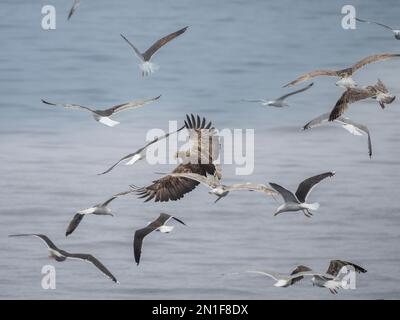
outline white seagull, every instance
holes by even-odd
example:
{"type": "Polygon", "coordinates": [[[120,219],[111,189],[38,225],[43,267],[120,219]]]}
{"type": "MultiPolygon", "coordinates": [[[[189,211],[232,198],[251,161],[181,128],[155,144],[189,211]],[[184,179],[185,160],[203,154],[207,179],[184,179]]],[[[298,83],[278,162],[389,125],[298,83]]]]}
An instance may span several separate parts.
{"type": "Polygon", "coordinates": [[[323,277],[327,279],[333,279],[334,277],[330,275],[318,273],[305,266],[298,266],[290,275],[286,274],[283,274],[271,271],[267,271],[249,270],[245,273],[251,273],[260,274],[271,278],[277,282],[273,285],[276,287],[287,287],[292,285],[304,278],[305,276],[316,277],[316,276],[323,277]]]}
{"type": "Polygon", "coordinates": [[[309,85],[303,88],[293,92],[291,92],[280,97],[274,100],[259,99],[257,100],[244,100],[248,102],[253,102],[260,103],[264,106],[269,106],[281,108],[282,107],[286,107],[290,105],[286,102],[286,98],[293,95],[300,93],[307,90],[312,86],[313,86],[313,83],[310,83],[309,85]]]}
{"type": "Polygon", "coordinates": [[[162,38],[158,40],[148,49],[143,53],[141,53],[122,33],[121,36],[133,49],[135,54],[140,61],[140,68],[142,71],[142,76],[146,76],[152,73],[158,69],[158,66],[151,62],[152,57],[159,49],[172,40],[182,34],[186,31],[188,27],[185,27],[162,38]]]}
{"type": "Polygon", "coordinates": [[[82,220],[84,216],[89,215],[87,214],[100,215],[104,215],[113,216],[112,212],[111,214],[111,209],[107,207],[111,202],[120,196],[128,194],[132,192],[131,190],[123,192],[117,194],[113,196],[103,203],[99,204],[96,205],[87,209],[81,210],[76,213],[71,221],[68,226],[66,232],[66,236],[70,235],[78,226],[82,220]]]}
{"type": "Polygon", "coordinates": [[[280,206],[276,209],[275,216],[283,212],[296,211],[302,211],[307,218],[313,215],[310,211],[314,211],[319,209],[319,203],[306,203],[307,198],[312,189],[319,183],[326,178],[334,176],[336,172],[326,172],[309,178],[300,183],[295,194],[290,191],[279,185],[274,183],[270,183],[270,186],[278,192],[279,192],[285,202],[280,206]]]}
{"type": "Polygon", "coordinates": [[[99,175],[103,175],[109,172],[114,169],[117,165],[124,161],[128,161],[124,164],[128,165],[132,165],[138,161],[142,159],[145,159],[146,155],[147,148],[153,144],[159,141],[168,137],[172,134],[176,133],[184,129],[187,126],[183,126],[177,130],[173,132],[171,132],[159,137],[157,137],[148,143],[143,147],[139,148],[138,150],[123,157],[115,163],[109,168],[105,171],[99,174],[99,175]]]}
{"type": "MultiPolygon", "coordinates": [[[[343,126],[342,127],[350,133],[357,136],[361,136],[364,134],[366,134],[368,138],[368,152],[370,159],[372,155],[372,144],[369,130],[367,126],[354,122],[350,119],[344,116],[340,116],[333,121],[343,126]]],[[[304,124],[303,130],[314,128],[328,122],[330,114],[329,112],[321,115],[312,120],[305,125],[304,124]]]]}
{"type": "Polygon", "coordinates": [[[46,245],[50,254],[49,258],[53,259],[59,262],[63,262],[67,259],[71,259],[80,260],[91,263],[93,265],[97,268],[105,275],[114,282],[119,284],[118,280],[114,277],[110,271],[98,260],[93,256],[89,254],[73,253],[69,253],[56,247],[56,246],[46,235],[40,234],[13,234],[8,237],[21,237],[32,236],[40,238],[46,245]]]}
{"type": "Polygon", "coordinates": [[[394,29],[389,26],[388,26],[384,24],[373,21],[361,19],[360,18],[356,18],[357,21],[366,23],[371,24],[371,23],[374,24],[378,25],[391,31],[392,32],[395,39],[400,40],[400,29],[394,29]]]}
{"type": "Polygon", "coordinates": [[[188,173],[172,173],[168,176],[187,178],[201,183],[206,186],[210,188],[209,194],[216,195],[218,197],[215,202],[226,196],[232,191],[238,191],[242,190],[263,192],[264,193],[271,196],[278,195],[276,191],[270,188],[263,184],[247,183],[240,183],[228,185],[221,184],[220,179],[214,175],[209,175],[205,176],[194,173],[186,172],[188,173]]]}
{"type": "Polygon", "coordinates": [[[134,237],[134,241],[133,243],[135,262],[139,265],[141,255],[141,251],[143,240],[147,235],[154,231],[159,231],[162,233],[167,233],[171,232],[174,228],[174,226],[167,226],[166,224],[169,220],[173,219],[181,224],[186,225],[184,222],[177,218],[165,213],[161,213],[157,219],[150,223],[144,228],[136,230],[134,237]]]}
{"type": "Polygon", "coordinates": [[[69,12],[67,20],[69,20],[75,12],[79,6],[80,4],[80,0],[74,0],[74,2],[69,12]]]}
{"type": "Polygon", "coordinates": [[[94,119],[99,122],[105,125],[110,127],[114,127],[115,125],[119,124],[119,122],[112,120],[111,116],[117,113],[125,110],[138,108],[144,106],[157,100],[162,96],[160,95],[154,98],[145,100],[130,101],[130,102],[114,106],[104,110],[96,110],[92,108],[87,107],[75,104],[68,104],[52,103],[41,99],[44,104],[55,106],[61,106],[68,109],[78,109],[85,110],[91,112],[94,119]]]}
{"type": "Polygon", "coordinates": [[[367,270],[356,264],[349,262],[341,260],[331,260],[326,274],[330,276],[316,275],[313,276],[312,281],[313,285],[320,287],[324,287],[328,289],[332,294],[336,294],[339,288],[347,289],[343,285],[342,280],[340,278],[343,268],[351,269],[358,273],[366,273],[367,270]]]}

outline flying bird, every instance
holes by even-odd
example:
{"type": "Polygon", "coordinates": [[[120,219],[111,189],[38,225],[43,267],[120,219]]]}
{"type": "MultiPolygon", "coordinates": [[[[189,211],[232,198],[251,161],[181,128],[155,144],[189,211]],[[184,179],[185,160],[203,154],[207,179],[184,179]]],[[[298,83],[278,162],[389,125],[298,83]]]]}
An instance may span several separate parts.
{"type": "Polygon", "coordinates": [[[120,196],[128,194],[132,192],[131,190],[123,192],[117,194],[113,196],[103,203],[102,204],[98,204],[94,206],[87,209],[81,210],[76,213],[71,221],[68,226],[66,232],[66,236],[70,235],[78,226],[82,220],[84,216],[89,215],[87,214],[100,215],[106,215],[113,216],[112,212],[111,214],[111,209],[108,208],[108,205],[114,200],[120,196]]]}
{"type": "Polygon", "coordinates": [[[181,177],[190,179],[198,182],[210,188],[209,194],[216,195],[218,197],[215,202],[226,196],[232,191],[238,191],[242,190],[263,192],[265,194],[273,196],[278,194],[274,189],[269,188],[263,184],[247,183],[240,183],[228,185],[221,184],[220,179],[214,175],[210,176],[210,175],[205,176],[194,173],[172,173],[168,176],[177,177],[181,177]]]}
{"type": "Polygon", "coordinates": [[[174,226],[167,226],[166,223],[172,219],[184,225],[187,225],[182,221],[175,217],[165,213],[161,213],[159,217],[144,228],[136,230],[134,237],[134,241],[133,243],[135,262],[139,265],[143,240],[147,235],[154,231],[159,231],[162,233],[168,233],[173,230],[174,226]]]}
{"type": "Polygon", "coordinates": [[[161,97],[161,95],[154,98],[145,100],[130,101],[130,102],[114,106],[104,110],[96,110],[92,108],[87,107],[75,104],[66,104],[52,103],[41,99],[44,104],[55,106],[61,106],[65,108],[72,109],[78,109],[85,110],[91,112],[94,119],[99,122],[110,127],[114,127],[115,125],[119,124],[119,122],[112,120],[111,116],[119,112],[130,109],[138,108],[144,106],[157,100],[161,97]]]}
{"type": "Polygon", "coordinates": [[[158,69],[158,66],[151,62],[152,57],[158,50],[169,42],[185,32],[188,27],[185,27],[162,38],[158,40],[148,49],[143,53],[142,53],[121,33],[121,37],[131,46],[134,51],[135,55],[137,56],[140,61],[140,68],[142,71],[142,76],[146,76],[154,72],[158,69]]]}
{"type": "Polygon", "coordinates": [[[348,108],[350,104],[366,99],[371,98],[376,99],[383,110],[386,104],[390,104],[394,101],[396,97],[390,94],[385,86],[382,81],[378,79],[377,83],[374,85],[367,86],[363,88],[350,88],[345,91],[337,102],[330,114],[329,121],[333,121],[342,115],[348,108]]]}
{"type": "MultiPolygon", "coordinates": [[[[172,172],[173,174],[178,173],[195,173],[203,176],[214,175],[220,178],[219,167],[213,163],[218,158],[220,145],[217,132],[210,121],[207,125],[205,117],[202,119],[198,116],[191,115],[190,118],[187,114],[187,119],[184,124],[189,131],[189,139],[190,149],[185,151],[180,151],[177,155],[184,161],[176,167],[172,172]]],[[[145,198],[145,203],[153,199],[157,202],[174,201],[180,199],[199,185],[199,182],[191,179],[180,177],[175,177],[167,175],[155,181],[150,185],[146,187],[137,187],[132,185],[133,192],[137,193],[140,198],[145,198]]]]}
{"type": "Polygon", "coordinates": [[[276,213],[275,211],[275,216],[283,212],[296,211],[302,211],[307,218],[313,215],[310,211],[316,211],[319,207],[319,203],[306,203],[309,194],[315,186],[323,180],[328,177],[333,177],[335,174],[335,172],[326,172],[309,178],[300,183],[295,194],[290,191],[279,185],[274,183],[270,183],[270,186],[277,191],[281,195],[284,200],[284,204],[278,207],[276,213]]]}
{"type": "Polygon", "coordinates": [[[46,235],[40,234],[13,234],[8,237],[21,237],[32,236],[40,238],[46,245],[50,254],[49,258],[54,259],[59,262],[65,261],[67,259],[71,259],[80,260],[91,263],[97,268],[105,275],[114,282],[119,284],[118,280],[114,277],[110,271],[98,260],[93,256],[89,254],[73,253],[69,253],[65,251],[58,248],[46,235]]]}
{"type": "Polygon", "coordinates": [[[391,31],[392,32],[395,39],[400,40],[400,29],[394,29],[389,26],[388,26],[384,24],[368,20],[360,19],[361,18],[356,18],[357,21],[366,23],[371,24],[375,24],[387,29],[391,31]]]}
{"type": "Polygon", "coordinates": [[[344,267],[353,270],[358,273],[366,273],[367,270],[356,264],[349,262],[341,260],[331,260],[327,272],[326,270],[326,274],[330,276],[313,275],[312,280],[313,285],[320,287],[324,287],[329,289],[332,294],[336,294],[339,288],[345,289],[340,278],[340,276],[344,267]]]}
{"type": "Polygon", "coordinates": [[[346,89],[349,88],[355,88],[358,84],[352,79],[352,75],[358,70],[368,64],[375,62],[387,60],[396,57],[400,57],[400,54],[384,53],[386,54],[378,54],[369,56],[359,61],[350,67],[343,69],[335,71],[336,70],[316,70],[302,75],[295,80],[285,85],[284,87],[296,85],[297,84],[316,77],[321,76],[339,77],[341,79],[335,83],[336,85],[346,89]]]}
{"type": "Polygon", "coordinates": [[[248,102],[253,102],[260,103],[264,106],[269,106],[281,108],[279,107],[286,107],[290,105],[286,102],[286,98],[293,95],[300,93],[307,90],[313,86],[313,83],[310,83],[310,84],[303,88],[293,92],[291,92],[280,97],[274,100],[258,99],[260,100],[244,100],[248,102]]]}
{"type": "Polygon", "coordinates": [[[334,278],[333,276],[325,274],[318,273],[305,266],[299,266],[294,269],[290,275],[269,271],[248,270],[246,273],[251,273],[260,274],[271,278],[277,282],[273,285],[276,287],[288,287],[303,279],[303,278],[307,276],[314,277],[318,276],[327,278],[328,279],[334,278]]]}
{"type": "MultiPolygon", "coordinates": [[[[372,153],[372,144],[370,134],[368,127],[362,124],[357,123],[348,118],[343,116],[340,116],[333,121],[343,126],[342,127],[346,130],[352,134],[358,136],[362,136],[360,135],[366,134],[368,138],[368,154],[371,159],[372,153]]],[[[327,123],[329,119],[330,113],[325,113],[308,122],[305,126],[304,124],[303,130],[310,129],[322,125],[323,123],[327,123]]]]}
{"type": "Polygon", "coordinates": [[[67,20],[69,20],[75,12],[79,6],[80,4],[80,0],[74,0],[74,2],[69,12],[67,20]]]}
{"type": "Polygon", "coordinates": [[[146,156],[146,152],[148,147],[161,140],[162,140],[175,133],[177,133],[184,129],[187,126],[183,126],[177,130],[173,132],[171,132],[159,137],[157,137],[148,143],[143,147],[139,148],[138,150],[123,157],[115,163],[109,168],[105,171],[99,174],[99,175],[103,175],[111,171],[112,170],[123,161],[127,161],[125,165],[132,165],[138,161],[145,158],[146,156]]]}

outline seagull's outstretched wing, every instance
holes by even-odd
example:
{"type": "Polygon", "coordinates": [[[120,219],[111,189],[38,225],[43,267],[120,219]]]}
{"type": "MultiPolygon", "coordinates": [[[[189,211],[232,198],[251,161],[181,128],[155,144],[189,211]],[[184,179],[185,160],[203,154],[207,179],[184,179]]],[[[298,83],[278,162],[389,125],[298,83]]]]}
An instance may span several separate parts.
{"type": "Polygon", "coordinates": [[[9,235],[9,237],[21,237],[32,236],[40,238],[46,245],[48,248],[56,251],[60,251],[57,247],[46,235],[40,234],[11,234],[13,235],[9,235]]]}
{"type": "Polygon", "coordinates": [[[337,71],[329,70],[314,70],[316,71],[309,72],[302,75],[293,81],[285,85],[284,87],[293,86],[297,84],[308,80],[319,76],[326,76],[337,77],[338,75],[337,71]]]}
{"type": "Polygon", "coordinates": [[[42,99],[42,103],[49,105],[56,106],[61,106],[68,109],[81,109],[89,111],[93,113],[97,113],[94,110],[88,107],[80,105],[74,104],[68,104],[52,103],[42,99]]]}
{"type": "Polygon", "coordinates": [[[145,59],[142,54],[123,34],[120,34],[123,39],[127,42],[134,51],[135,54],[142,63],[143,61],[144,63],[145,59]]]}
{"type": "Polygon", "coordinates": [[[110,167],[110,168],[103,172],[98,175],[101,175],[105,174],[107,173],[114,169],[116,166],[125,160],[133,158],[136,156],[138,156],[143,152],[151,145],[161,140],[166,138],[172,134],[176,133],[184,129],[186,127],[184,126],[173,132],[171,132],[159,137],[157,137],[153,140],[148,143],[143,147],[139,149],[133,153],[127,155],[123,157],[110,167]]]}
{"type": "Polygon", "coordinates": [[[381,26],[392,31],[393,31],[393,28],[390,27],[381,23],[379,23],[374,21],[368,20],[357,18],[356,19],[357,21],[366,23],[371,24],[371,23],[374,24],[381,26]]]}
{"type": "Polygon", "coordinates": [[[282,101],[288,97],[302,92],[307,90],[312,87],[314,83],[311,83],[305,87],[300,89],[296,91],[291,92],[282,96],[277,99],[277,101],[282,101]]]}
{"type": "Polygon", "coordinates": [[[67,228],[66,233],[65,235],[67,236],[74,232],[75,230],[78,226],[82,220],[84,216],[84,214],[78,213],[76,213],[73,218],[69,224],[67,228]]]}
{"type": "Polygon", "coordinates": [[[267,195],[271,195],[273,196],[278,194],[278,192],[273,189],[269,188],[265,185],[264,184],[248,183],[236,183],[238,184],[233,184],[225,187],[226,190],[231,191],[235,191],[244,190],[260,192],[266,193],[267,195]]]}
{"type": "Polygon", "coordinates": [[[83,260],[83,261],[91,263],[93,265],[98,269],[105,275],[115,283],[119,283],[118,281],[113,275],[98,259],[93,256],[89,254],[73,254],[67,253],[66,256],[68,259],[72,259],[83,260]]]}
{"type": "Polygon", "coordinates": [[[349,266],[353,267],[356,272],[361,273],[365,273],[368,271],[367,270],[360,266],[353,263],[341,260],[331,260],[327,271],[326,273],[335,277],[336,277],[341,269],[345,266],[349,266]]]}
{"type": "Polygon", "coordinates": [[[299,203],[299,201],[296,197],[292,192],[277,184],[273,183],[269,183],[272,188],[274,189],[281,195],[285,202],[292,202],[299,203]]]}
{"type": "Polygon", "coordinates": [[[70,10],[68,15],[67,20],[69,20],[75,12],[80,4],[80,0],[74,0],[74,2],[70,10]]]}
{"type": "Polygon", "coordinates": [[[354,72],[368,64],[376,62],[383,61],[393,58],[398,57],[400,57],[400,54],[397,54],[386,53],[382,54],[379,54],[371,55],[355,63],[351,68],[353,72],[354,74],[354,72]]]}
{"type": "Polygon", "coordinates": [[[342,95],[336,103],[333,109],[330,114],[329,119],[329,121],[333,121],[343,114],[348,108],[349,104],[365,99],[372,97],[374,94],[371,90],[356,88],[348,88],[342,95]]]}
{"type": "Polygon", "coordinates": [[[114,106],[110,108],[103,111],[103,112],[109,116],[125,110],[137,108],[144,106],[153,102],[157,100],[162,96],[160,95],[154,98],[143,100],[130,101],[130,102],[114,106]]]}
{"type": "Polygon", "coordinates": [[[154,54],[162,47],[175,38],[182,34],[186,31],[188,27],[185,27],[162,38],[157,41],[147,50],[143,53],[143,57],[145,61],[149,61],[154,54]]]}
{"type": "Polygon", "coordinates": [[[271,278],[277,281],[282,278],[283,275],[280,274],[275,272],[269,271],[265,271],[251,270],[247,270],[246,273],[251,273],[260,274],[271,278]]]}
{"type": "Polygon", "coordinates": [[[300,183],[296,192],[296,196],[299,201],[303,203],[307,201],[307,197],[314,187],[323,180],[328,177],[331,177],[335,175],[335,172],[326,172],[309,178],[300,183]]]}
{"type": "Polygon", "coordinates": [[[267,103],[267,100],[263,99],[244,99],[242,100],[246,102],[257,103],[267,103]]]}

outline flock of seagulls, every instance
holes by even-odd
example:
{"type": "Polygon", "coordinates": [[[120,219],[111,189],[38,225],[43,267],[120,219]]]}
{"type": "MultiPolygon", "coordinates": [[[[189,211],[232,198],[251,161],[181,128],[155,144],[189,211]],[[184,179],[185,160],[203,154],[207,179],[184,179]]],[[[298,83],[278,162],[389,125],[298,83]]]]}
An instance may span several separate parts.
{"type": "MultiPolygon", "coordinates": [[[[181,127],[177,130],[156,138],[134,152],[122,157],[100,175],[108,174],[122,162],[131,165],[146,157],[146,148],[185,129],[188,134],[190,147],[186,150],[177,152],[176,157],[180,159],[179,165],[171,172],[145,186],[140,187],[131,185],[129,190],[118,193],[101,203],[76,212],[66,229],[66,237],[74,233],[85,215],[113,216],[109,205],[120,197],[132,194],[145,201],[163,202],[180,200],[201,184],[207,187],[209,193],[217,197],[215,203],[234,191],[254,191],[274,198],[279,195],[285,200],[277,209],[273,216],[286,212],[301,212],[309,219],[319,207],[319,203],[308,203],[307,199],[314,187],[327,178],[335,175],[334,171],[325,172],[306,179],[300,183],[295,193],[272,181],[267,185],[262,183],[244,182],[227,185],[222,183],[222,168],[216,161],[220,155],[221,145],[217,129],[206,118],[191,114],[186,116],[181,127]]],[[[361,87],[351,78],[355,72],[368,64],[399,57],[395,52],[368,56],[349,67],[339,70],[316,70],[302,75],[283,87],[293,86],[308,80],[321,76],[338,77],[337,85],[345,90],[331,111],[323,114],[308,122],[302,129],[306,130],[330,122],[337,123],[353,135],[367,134],[368,138],[368,155],[372,157],[372,147],[370,133],[366,126],[352,121],[344,115],[350,104],[371,98],[376,100],[383,109],[395,100],[395,96],[389,93],[383,82],[379,78],[376,84],[361,87]]],[[[245,272],[260,274],[274,279],[276,287],[288,287],[307,277],[311,277],[313,285],[329,289],[333,293],[337,293],[338,289],[344,288],[340,277],[342,268],[349,267],[360,273],[367,272],[363,267],[343,260],[331,260],[327,272],[317,272],[303,265],[299,265],[288,275],[274,272],[251,270],[245,272]]],[[[138,108],[154,102],[159,99],[160,95],[154,98],[128,102],[105,109],[98,109],[75,104],[52,103],[42,99],[43,104],[73,109],[79,109],[90,112],[95,120],[111,128],[120,123],[110,118],[115,114],[125,110],[138,108]]],[[[70,259],[82,260],[90,263],[115,283],[119,283],[110,271],[97,259],[90,254],[70,253],[60,249],[44,234],[13,234],[9,237],[38,237],[45,243],[52,258],[60,262],[70,259]]],[[[140,262],[144,238],[154,231],[170,233],[175,228],[168,222],[175,221],[186,226],[181,219],[162,212],[158,218],[146,226],[135,231],[133,239],[133,257],[138,266],[140,262]]],[[[186,31],[188,26],[159,39],[148,49],[142,53],[122,33],[121,36],[133,50],[139,61],[142,76],[148,76],[158,68],[151,60],[155,53],[162,47],[186,31]]],[[[314,83],[310,83],[305,87],[282,96],[274,100],[245,100],[251,102],[257,102],[263,105],[280,108],[288,106],[286,98],[310,90],[314,83]]],[[[361,22],[373,23],[392,30],[396,38],[400,40],[400,32],[382,24],[366,20],[356,19],[361,22]]],[[[78,8],[80,1],[75,0],[68,16],[68,21],[78,8]]]]}

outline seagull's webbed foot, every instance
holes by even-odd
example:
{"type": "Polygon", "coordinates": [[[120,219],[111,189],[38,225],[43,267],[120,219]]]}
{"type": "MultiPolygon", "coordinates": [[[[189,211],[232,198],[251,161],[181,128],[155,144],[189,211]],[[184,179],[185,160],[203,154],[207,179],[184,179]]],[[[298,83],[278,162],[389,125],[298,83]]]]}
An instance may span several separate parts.
{"type": "Polygon", "coordinates": [[[308,218],[310,218],[314,215],[309,211],[307,210],[303,210],[303,214],[308,218]]]}
{"type": "Polygon", "coordinates": [[[221,197],[219,197],[213,202],[216,203],[221,199],[224,198],[220,196],[221,197]]]}

